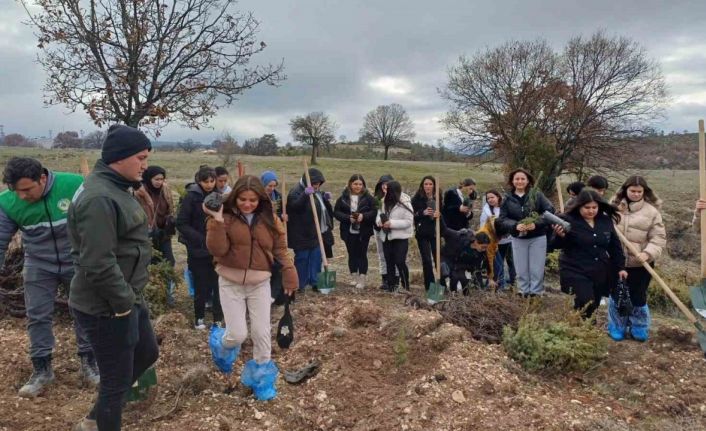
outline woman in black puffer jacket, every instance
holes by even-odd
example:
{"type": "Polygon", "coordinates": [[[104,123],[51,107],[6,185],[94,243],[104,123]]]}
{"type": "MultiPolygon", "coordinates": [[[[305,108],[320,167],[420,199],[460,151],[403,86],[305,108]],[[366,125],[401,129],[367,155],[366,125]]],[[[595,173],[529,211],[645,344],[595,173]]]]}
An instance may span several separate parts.
{"type": "Polygon", "coordinates": [[[529,223],[518,223],[535,214],[541,216],[546,210],[554,214],[554,208],[547,198],[538,190],[533,190],[535,183],[533,176],[524,169],[515,169],[508,175],[508,185],[512,191],[503,198],[498,221],[503,232],[509,232],[512,236],[512,250],[514,263],[517,276],[518,293],[524,296],[535,296],[544,294],[544,271],[547,247],[547,235],[551,225],[540,217],[529,223]]]}
{"type": "Polygon", "coordinates": [[[432,176],[425,176],[420,183],[419,189],[412,198],[411,202],[414,213],[415,236],[421,256],[425,291],[429,289],[430,284],[434,282],[434,272],[435,258],[434,260],[436,234],[435,229],[435,219],[440,216],[439,208],[443,208],[440,202],[435,202],[434,196],[436,185],[436,179],[432,176]]]}
{"type": "Polygon", "coordinates": [[[188,267],[192,274],[194,286],[194,297],[195,329],[207,329],[204,321],[205,313],[205,304],[209,297],[212,299],[213,322],[221,322],[223,318],[219,297],[218,276],[215,270],[212,257],[206,246],[206,216],[202,207],[205,197],[215,189],[216,179],[216,172],[212,167],[202,166],[195,175],[195,182],[186,185],[186,194],[181,202],[177,218],[176,225],[179,235],[179,242],[185,244],[187,249],[187,261],[188,267]]]}
{"type": "Polygon", "coordinates": [[[367,252],[370,238],[373,234],[373,225],[377,212],[374,199],[367,189],[364,178],[359,174],[355,174],[348,180],[348,185],[337,200],[334,207],[334,216],[340,223],[340,238],[345,242],[348,254],[348,264],[352,279],[351,285],[360,289],[365,287],[368,268],[367,252]]]}

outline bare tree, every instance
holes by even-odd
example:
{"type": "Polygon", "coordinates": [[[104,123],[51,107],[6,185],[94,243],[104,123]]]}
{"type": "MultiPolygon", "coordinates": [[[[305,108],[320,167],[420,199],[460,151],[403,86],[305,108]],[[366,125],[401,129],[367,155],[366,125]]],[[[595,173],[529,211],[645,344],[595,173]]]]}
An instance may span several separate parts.
{"type": "Polygon", "coordinates": [[[361,140],[368,141],[375,141],[384,147],[384,160],[388,159],[388,149],[402,141],[411,141],[415,136],[413,124],[405,110],[400,104],[392,104],[390,105],[382,105],[371,111],[365,117],[363,126],[360,131],[361,140]]]}
{"type": "Polygon", "coordinates": [[[294,140],[312,146],[311,161],[312,165],[316,164],[319,150],[322,146],[326,146],[335,141],[335,132],[338,127],[336,123],[329,118],[330,117],[322,112],[313,112],[303,116],[296,117],[290,121],[291,134],[294,140]]]}
{"type": "Polygon", "coordinates": [[[3,145],[10,147],[35,147],[36,145],[35,143],[28,139],[24,135],[13,133],[5,136],[3,143],[3,145]]]}
{"type": "Polygon", "coordinates": [[[185,152],[187,153],[191,153],[195,151],[199,146],[199,144],[195,142],[191,139],[186,139],[188,140],[182,141],[177,143],[177,146],[185,152]]]}
{"type": "Polygon", "coordinates": [[[85,136],[83,140],[84,148],[91,149],[100,149],[107,134],[107,132],[102,130],[97,130],[92,132],[85,136]]]}
{"type": "Polygon", "coordinates": [[[555,178],[566,171],[617,167],[624,157],[616,157],[616,152],[627,142],[631,142],[648,130],[647,125],[662,114],[666,95],[664,79],[657,63],[649,59],[639,44],[626,38],[610,37],[600,31],[589,38],[576,37],[570,40],[562,52],[554,52],[546,42],[511,42],[475,55],[472,59],[461,57],[458,64],[449,70],[449,82],[440,93],[452,106],[442,122],[458,144],[459,149],[471,155],[491,154],[508,169],[521,166],[543,173],[541,187],[546,191],[553,190],[555,178]]]}
{"type": "Polygon", "coordinates": [[[65,131],[57,134],[53,142],[53,148],[83,148],[83,140],[79,136],[78,132],[72,131],[65,131]]]}
{"type": "Polygon", "coordinates": [[[41,52],[39,59],[48,76],[44,91],[47,105],[65,104],[73,111],[83,109],[99,127],[106,123],[121,122],[134,127],[149,125],[159,133],[159,129],[174,119],[194,129],[206,125],[220,107],[231,104],[243,91],[262,83],[275,85],[284,79],[283,64],[262,66],[250,64],[252,57],[265,49],[266,43],[255,40],[259,24],[251,14],[233,10],[235,0],[187,0],[177,1],[155,0],[41,0],[35,3],[40,11],[32,15],[29,0],[19,0],[30,17],[29,23],[36,31],[41,52]]]}
{"type": "Polygon", "coordinates": [[[212,142],[212,145],[220,156],[221,160],[221,166],[229,166],[235,162],[235,155],[241,152],[241,148],[235,138],[230,133],[226,132],[222,137],[212,142]]]}

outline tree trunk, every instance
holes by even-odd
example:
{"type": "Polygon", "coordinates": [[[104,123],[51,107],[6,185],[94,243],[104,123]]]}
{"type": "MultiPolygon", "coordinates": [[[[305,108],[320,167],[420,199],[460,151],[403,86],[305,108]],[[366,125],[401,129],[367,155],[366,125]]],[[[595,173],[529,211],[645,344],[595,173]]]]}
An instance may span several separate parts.
{"type": "Polygon", "coordinates": [[[317,155],[318,149],[316,146],[312,146],[312,150],[310,164],[312,165],[316,165],[317,163],[317,155]]]}
{"type": "Polygon", "coordinates": [[[385,146],[384,155],[384,160],[388,160],[388,156],[389,146],[385,146]]]}

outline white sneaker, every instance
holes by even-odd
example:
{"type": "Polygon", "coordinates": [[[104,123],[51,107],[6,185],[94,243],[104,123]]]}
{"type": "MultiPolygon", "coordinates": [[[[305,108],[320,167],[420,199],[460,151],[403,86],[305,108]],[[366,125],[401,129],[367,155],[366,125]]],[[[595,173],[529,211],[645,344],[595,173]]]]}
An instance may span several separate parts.
{"type": "Polygon", "coordinates": [[[355,286],[357,289],[361,289],[365,288],[366,284],[366,274],[359,274],[358,279],[358,280],[355,286]]]}
{"type": "Polygon", "coordinates": [[[358,281],[358,273],[352,273],[351,276],[352,278],[350,282],[350,286],[354,286],[357,287],[358,281]]]}
{"type": "Polygon", "coordinates": [[[206,326],[204,322],[204,319],[198,319],[195,324],[194,328],[198,330],[205,330],[206,328],[206,326]]]}

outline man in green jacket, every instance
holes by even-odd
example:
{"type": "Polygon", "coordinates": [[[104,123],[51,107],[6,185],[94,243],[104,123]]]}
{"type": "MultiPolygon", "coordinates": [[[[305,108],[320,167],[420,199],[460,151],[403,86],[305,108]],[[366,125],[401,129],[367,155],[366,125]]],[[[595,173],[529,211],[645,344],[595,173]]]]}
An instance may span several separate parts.
{"type": "MultiPolygon", "coordinates": [[[[18,391],[21,397],[35,397],[49,384],[55,380],[51,362],[55,341],[52,329],[55,300],[59,283],[68,288],[74,274],[66,226],[69,204],[76,191],[83,182],[83,177],[76,174],[51,171],[43,167],[39,161],[25,157],[13,157],[6,164],[3,175],[3,181],[9,188],[0,194],[0,267],[4,263],[6,250],[18,230],[22,232],[22,240],[25,253],[23,275],[28,335],[30,342],[30,356],[33,366],[33,372],[26,384],[18,391]]],[[[80,373],[85,383],[95,387],[100,379],[91,346],[85,334],[78,325],[74,325],[80,359],[80,373]]]]}
{"type": "Polygon", "coordinates": [[[120,430],[122,406],[128,391],[140,375],[157,361],[158,347],[142,292],[148,281],[148,268],[151,258],[151,242],[148,236],[147,216],[133,193],[140,183],[151,147],[149,139],[137,129],[122,125],[113,125],[109,129],[102,147],[102,153],[92,172],[86,179],[83,189],[76,194],[69,210],[69,234],[76,271],[70,287],[69,304],[81,327],[86,331],[99,365],[101,380],[98,397],[90,413],[74,429],[107,431],[120,430]]]}

